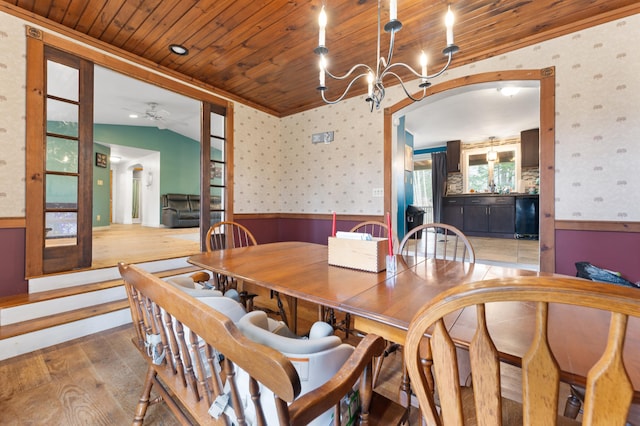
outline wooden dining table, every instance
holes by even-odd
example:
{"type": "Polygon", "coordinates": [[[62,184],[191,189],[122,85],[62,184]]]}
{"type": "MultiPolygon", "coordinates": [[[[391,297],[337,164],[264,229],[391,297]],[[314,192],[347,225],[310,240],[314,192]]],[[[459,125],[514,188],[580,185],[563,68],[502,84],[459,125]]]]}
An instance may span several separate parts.
{"type": "MultiPolygon", "coordinates": [[[[351,314],[355,329],[368,333],[373,333],[395,343],[404,344],[410,322],[419,309],[443,291],[460,284],[495,278],[525,276],[549,276],[553,274],[521,269],[477,263],[473,264],[451,260],[400,258],[395,275],[387,275],[386,271],[375,273],[329,265],[327,246],[302,242],[279,242],[197,254],[188,258],[189,262],[205,269],[246,281],[278,292],[289,300],[291,323],[295,329],[296,300],[301,299],[351,314]]],[[[557,356],[563,379],[570,384],[583,385],[589,368],[601,353],[608,330],[608,313],[571,306],[559,305],[550,308],[550,344],[557,356]]],[[[517,365],[528,348],[533,331],[534,305],[526,302],[501,302],[487,304],[487,319],[489,330],[504,361],[517,365]]],[[[640,384],[640,339],[640,321],[632,317],[629,321],[624,359],[638,399],[640,384]]],[[[463,347],[470,342],[475,324],[475,310],[467,308],[446,317],[445,322],[453,338],[463,347]]]]}

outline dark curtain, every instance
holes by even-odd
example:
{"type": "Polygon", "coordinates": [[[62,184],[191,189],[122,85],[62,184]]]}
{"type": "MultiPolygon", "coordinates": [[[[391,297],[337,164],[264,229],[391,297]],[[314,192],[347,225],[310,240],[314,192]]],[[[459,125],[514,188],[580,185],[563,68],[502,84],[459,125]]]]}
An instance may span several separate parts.
{"type": "Polygon", "coordinates": [[[433,221],[438,223],[441,222],[441,215],[443,202],[443,198],[446,192],[447,176],[447,165],[446,152],[431,153],[432,163],[432,179],[433,201],[433,221]]]}

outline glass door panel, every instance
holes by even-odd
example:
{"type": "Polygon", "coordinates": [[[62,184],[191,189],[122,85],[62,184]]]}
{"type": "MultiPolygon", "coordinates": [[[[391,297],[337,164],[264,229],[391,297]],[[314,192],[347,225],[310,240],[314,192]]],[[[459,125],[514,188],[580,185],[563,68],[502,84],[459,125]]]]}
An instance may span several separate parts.
{"type": "Polygon", "coordinates": [[[226,212],[226,181],[227,167],[225,129],[225,116],[217,113],[212,112],[210,115],[210,181],[209,181],[211,201],[211,224],[226,220],[225,210],[226,212]]]}
{"type": "Polygon", "coordinates": [[[92,90],[81,90],[81,85],[92,86],[92,65],[75,57],[48,47],[45,51],[46,61],[45,107],[44,162],[44,239],[43,268],[45,273],[56,272],[77,268],[91,266],[91,210],[93,141],[92,90]]]}

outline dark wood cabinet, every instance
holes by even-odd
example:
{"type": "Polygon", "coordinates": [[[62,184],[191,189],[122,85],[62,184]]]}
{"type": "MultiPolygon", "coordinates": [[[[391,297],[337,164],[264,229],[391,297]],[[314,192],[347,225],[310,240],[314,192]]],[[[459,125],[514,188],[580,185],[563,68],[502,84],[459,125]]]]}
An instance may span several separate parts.
{"type": "Polygon", "coordinates": [[[443,199],[442,222],[456,227],[461,230],[463,229],[463,217],[464,201],[464,197],[446,197],[443,199]]]}
{"type": "Polygon", "coordinates": [[[444,197],[442,222],[458,227],[465,235],[507,238],[513,238],[515,234],[515,196],[478,195],[476,196],[444,197]]]}
{"type": "Polygon", "coordinates": [[[535,167],[539,166],[539,128],[522,131],[521,134],[521,167],[535,167]]]}
{"type": "Polygon", "coordinates": [[[464,233],[484,233],[488,232],[489,224],[488,207],[482,198],[486,197],[475,197],[466,200],[465,206],[464,225],[462,229],[464,233]]]}
{"type": "Polygon", "coordinates": [[[488,233],[497,233],[508,234],[512,237],[515,233],[515,207],[513,203],[509,205],[496,204],[489,207],[489,222],[488,233]]]}
{"type": "Polygon", "coordinates": [[[454,141],[448,141],[446,155],[447,153],[447,172],[450,173],[460,172],[461,141],[459,139],[454,141]]]}

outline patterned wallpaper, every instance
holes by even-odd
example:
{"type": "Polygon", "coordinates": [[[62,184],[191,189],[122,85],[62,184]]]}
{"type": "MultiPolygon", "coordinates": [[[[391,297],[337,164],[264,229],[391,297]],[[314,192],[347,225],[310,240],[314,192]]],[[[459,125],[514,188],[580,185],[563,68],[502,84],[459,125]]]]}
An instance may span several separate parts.
{"type": "MultiPolygon", "coordinates": [[[[640,221],[640,177],[634,169],[640,153],[640,86],[640,49],[635,48],[634,40],[640,40],[640,14],[608,23],[472,64],[448,70],[434,84],[461,76],[499,70],[556,67],[556,219],[567,220],[640,221]]],[[[337,212],[382,214],[382,198],[371,198],[371,189],[382,186],[383,116],[381,112],[370,113],[361,97],[282,119],[282,182],[283,194],[281,212],[337,212]],[[310,145],[311,133],[334,129],[337,140],[328,146],[310,145]]],[[[384,105],[392,105],[402,97],[401,88],[388,88],[384,105]]],[[[238,211],[245,211],[244,201],[237,199],[238,211]]]]}
{"type": "MultiPolygon", "coordinates": [[[[640,221],[640,193],[637,189],[640,179],[634,169],[640,153],[640,78],[640,52],[632,41],[640,39],[640,14],[629,17],[448,71],[433,83],[471,74],[499,70],[556,66],[556,218],[568,220],[640,221]]],[[[279,119],[238,104],[235,108],[235,210],[239,213],[269,212],[308,213],[382,214],[383,198],[372,197],[372,190],[383,187],[383,112],[370,112],[364,100],[360,97],[279,119]],[[335,140],[329,144],[311,144],[311,134],[324,131],[335,131],[335,140]]],[[[25,39],[23,21],[0,12],[0,169],[0,217],[23,217],[25,204],[24,181],[25,39]]],[[[384,105],[393,105],[405,95],[396,87],[388,89],[384,105]]]]}
{"type": "Polygon", "coordinates": [[[26,94],[25,90],[26,72],[26,43],[24,25],[22,21],[0,12],[0,217],[25,217],[25,114],[26,94]]]}
{"type": "Polygon", "coordinates": [[[279,142],[282,141],[280,120],[273,116],[240,104],[234,104],[234,207],[236,212],[247,213],[275,213],[280,212],[280,200],[282,192],[280,185],[282,170],[280,157],[282,149],[279,142]]]}

